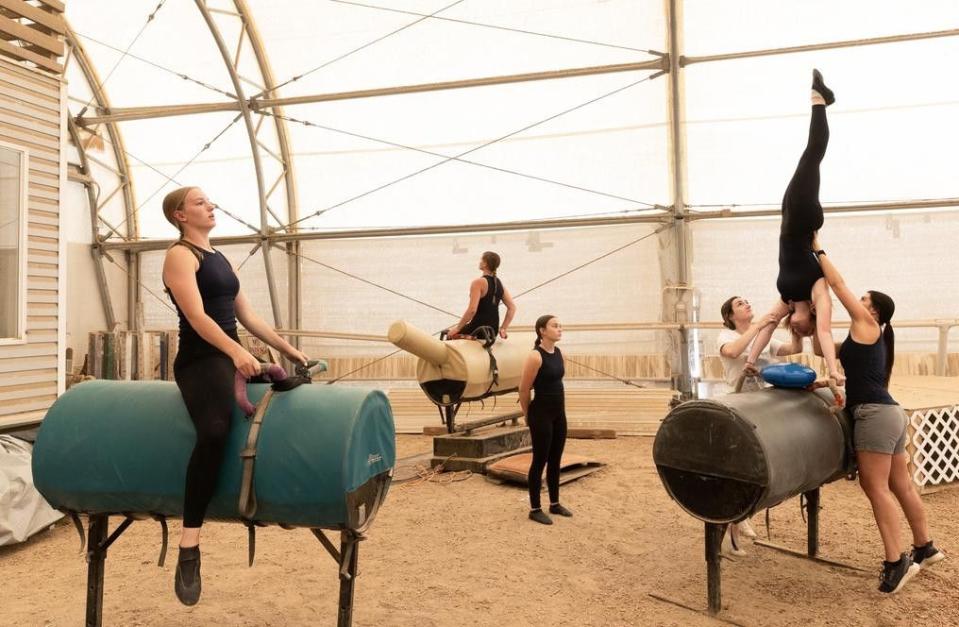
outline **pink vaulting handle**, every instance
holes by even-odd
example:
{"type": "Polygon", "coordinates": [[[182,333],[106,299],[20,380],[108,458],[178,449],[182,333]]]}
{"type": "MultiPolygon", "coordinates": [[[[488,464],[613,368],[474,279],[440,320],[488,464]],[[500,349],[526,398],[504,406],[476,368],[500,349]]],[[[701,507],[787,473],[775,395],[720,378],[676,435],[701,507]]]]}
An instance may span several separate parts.
{"type": "MultiPolygon", "coordinates": [[[[247,392],[247,380],[241,372],[237,371],[235,375],[235,380],[234,385],[236,402],[239,407],[247,417],[252,416],[255,412],[256,407],[250,402],[247,392]]],[[[270,382],[280,381],[287,378],[287,374],[283,368],[276,364],[261,364],[261,375],[270,382]]]]}

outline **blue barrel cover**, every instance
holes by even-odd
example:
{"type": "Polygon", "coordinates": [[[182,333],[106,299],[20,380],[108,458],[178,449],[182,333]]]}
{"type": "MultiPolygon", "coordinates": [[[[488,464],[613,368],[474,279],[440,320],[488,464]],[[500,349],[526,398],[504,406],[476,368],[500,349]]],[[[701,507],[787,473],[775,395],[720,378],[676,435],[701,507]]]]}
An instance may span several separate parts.
{"type": "MultiPolygon", "coordinates": [[[[57,400],[44,418],[33,452],[33,476],[38,490],[55,508],[88,513],[146,513],[181,517],[186,468],[195,442],[195,431],[177,386],[170,382],[91,381],[75,386],[57,400]]],[[[255,461],[254,486],[258,507],[255,518],[259,522],[314,527],[343,528],[349,519],[347,496],[377,477],[389,473],[395,462],[395,431],[389,402],[381,391],[324,385],[304,385],[287,392],[275,392],[262,422],[255,461]]],[[[216,491],[207,512],[208,519],[239,520],[238,503],[242,472],[240,452],[245,446],[251,422],[235,407],[216,491]]],[[[250,384],[249,399],[256,404],[266,392],[268,384],[250,384]]]]}

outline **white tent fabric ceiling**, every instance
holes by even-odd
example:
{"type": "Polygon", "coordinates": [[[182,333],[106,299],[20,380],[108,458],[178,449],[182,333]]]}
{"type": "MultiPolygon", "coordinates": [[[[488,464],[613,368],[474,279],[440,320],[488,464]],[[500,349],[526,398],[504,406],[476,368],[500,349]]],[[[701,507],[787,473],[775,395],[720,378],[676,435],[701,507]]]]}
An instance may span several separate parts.
{"type": "MultiPolygon", "coordinates": [[[[300,231],[483,223],[652,212],[673,205],[668,79],[645,70],[550,80],[286,106],[298,205],[300,231]]],[[[809,69],[820,66],[837,91],[838,103],[830,108],[831,145],[823,166],[822,199],[825,205],[959,198],[951,148],[959,144],[959,83],[948,78],[959,64],[959,36],[700,63],[710,55],[959,28],[959,4],[951,0],[924,1],[921,11],[904,1],[874,0],[779,2],[686,0],[681,5],[684,115],[686,203],[691,210],[776,208],[806,139],[809,69]]],[[[211,0],[207,3],[237,64],[248,99],[264,89],[250,41],[241,41],[237,6],[246,5],[283,98],[653,60],[668,47],[664,0],[404,0],[390,1],[211,0]]],[[[228,102],[235,89],[208,27],[193,0],[151,3],[86,0],[67,3],[68,20],[100,76],[113,108],[228,102]]],[[[236,110],[119,122],[134,182],[139,239],[166,239],[176,235],[160,212],[161,196],[178,184],[197,184],[240,221],[222,215],[216,235],[248,234],[260,224],[257,185],[249,138],[236,110]]],[[[534,258],[524,242],[532,233],[430,237],[393,241],[347,240],[304,243],[303,252],[384,283],[414,289],[418,265],[427,263],[437,280],[464,283],[475,264],[449,252],[468,239],[471,256],[487,243],[514,251],[515,286],[554,275],[652,229],[649,224],[549,232],[557,248],[534,258]]],[[[953,211],[827,217],[825,237],[862,288],[881,275],[888,290],[909,299],[908,318],[955,317],[958,289],[921,293],[959,232],[953,211]],[[899,264],[888,250],[912,260],[899,264]]],[[[716,319],[719,303],[733,289],[761,303],[774,298],[776,217],[762,219],[697,221],[691,228],[693,285],[700,291],[703,319],[716,319]]],[[[662,263],[654,239],[590,268],[589,274],[543,296],[537,310],[563,300],[569,317],[585,322],[659,319],[662,263]],[[594,311],[573,293],[628,284],[634,287],[615,307],[594,311]]],[[[355,313],[383,306],[382,294],[304,263],[305,280],[322,287],[304,296],[304,327],[347,330],[355,313]]],[[[285,193],[274,120],[254,113],[262,146],[264,182],[277,188],[270,198],[272,228],[292,220],[285,193]]],[[[98,115],[79,67],[69,64],[70,114],[98,115]]],[[[388,309],[418,318],[432,328],[448,321],[400,299],[388,309]]],[[[435,287],[420,292],[423,299],[457,311],[463,304],[435,287]]],[[[169,311],[144,296],[147,323],[169,325],[169,311]]],[[[113,226],[125,222],[119,196],[101,211],[113,226]]],[[[144,255],[142,279],[158,284],[156,252],[144,255]]],[[[260,259],[243,269],[254,284],[264,269],[260,259]]],[[[107,169],[98,169],[101,189],[112,190],[107,169]]],[[[240,261],[250,248],[245,244],[229,250],[240,261]]],[[[356,332],[381,332],[384,319],[356,332]]],[[[284,256],[275,251],[275,267],[286,273],[284,256]]],[[[267,313],[266,288],[254,300],[267,313]]],[[[285,274],[277,277],[287,311],[285,274]]],[[[97,156],[109,163],[109,146],[97,156]]]]}

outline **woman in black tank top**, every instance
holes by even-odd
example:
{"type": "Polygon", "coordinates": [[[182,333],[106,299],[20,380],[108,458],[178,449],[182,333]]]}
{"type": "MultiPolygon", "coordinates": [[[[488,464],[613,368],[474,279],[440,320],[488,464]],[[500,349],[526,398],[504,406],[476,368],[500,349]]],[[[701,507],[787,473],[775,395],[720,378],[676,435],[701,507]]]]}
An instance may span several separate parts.
{"type": "MultiPolygon", "coordinates": [[[[826,280],[852,319],[849,334],[841,344],[834,346],[839,355],[846,373],[847,410],[854,416],[854,439],[860,484],[871,504],[884,547],[885,555],[879,590],[888,593],[897,592],[920,569],[941,560],[943,556],[930,539],[925,510],[908,471],[908,454],[904,451],[907,435],[907,416],[889,393],[888,385],[895,356],[894,334],[891,321],[895,306],[892,298],[880,292],[870,291],[860,298],[852,292],[826,254],[814,241],[826,280]],[[909,555],[901,551],[899,507],[904,512],[913,535],[913,549],[909,555]]],[[[822,353],[818,343],[813,343],[818,355],[822,353]]]]}
{"type": "Polygon", "coordinates": [[[806,147],[784,194],[779,242],[779,272],[776,285],[781,299],[774,305],[772,313],[776,321],[765,326],[756,337],[747,360],[746,371],[750,374],[755,374],[755,364],[767,345],[779,320],[789,316],[789,325],[793,332],[803,337],[812,336],[827,345],[824,356],[830,377],[840,386],[844,384],[843,375],[839,371],[835,354],[826,339],[831,337],[831,298],[812,246],[813,237],[823,224],[823,211],[819,201],[820,174],[819,168],[828,144],[829,132],[826,115],[826,107],[834,102],[833,92],[825,86],[818,70],[813,70],[811,119],[806,147]]]}
{"type": "Polygon", "coordinates": [[[239,344],[237,320],[251,333],[298,363],[306,363],[307,356],[288,343],[254,313],[229,262],[223,254],[211,248],[209,233],[215,225],[214,206],[199,187],[184,187],[169,193],[163,200],[164,215],[180,232],[180,240],[168,249],[163,268],[163,282],[175,305],[179,317],[180,343],[174,366],[175,379],[196,430],[197,440],[187,468],[184,496],[183,532],[180,541],[180,552],[175,575],[175,591],[180,601],[187,605],[194,605],[200,597],[200,566],[199,535],[206,509],[216,487],[234,404],[234,380],[236,370],[249,377],[259,374],[259,361],[239,344]]]}
{"type": "Polygon", "coordinates": [[[471,282],[470,289],[470,298],[469,305],[458,323],[448,328],[447,333],[451,339],[461,336],[477,336],[485,332],[478,329],[488,326],[491,339],[497,336],[506,339],[508,335],[507,329],[515,315],[516,307],[510,294],[496,275],[501,260],[497,253],[488,251],[481,256],[479,268],[483,275],[471,282]],[[499,306],[501,302],[507,306],[507,312],[502,324],[499,319],[499,306]]]}
{"type": "Polygon", "coordinates": [[[555,316],[545,315],[536,320],[535,327],[537,338],[533,350],[526,359],[519,389],[519,400],[530,431],[533,449],[532,460],[528,475],[530,506],[529,519],[544,524],[552,524],[551,518],[542,511],[540,498],[543,472],[545,467],[550,501],[549,513],[569,517],[573,514],[559,502],[559,484],[561,460],[566,438],[567,425],[563,379],[566,371],[562,354],[556,343],[562,338],[562,326],[555,316]],[[531,400],[531,390],[535,395],[531,400]]]}

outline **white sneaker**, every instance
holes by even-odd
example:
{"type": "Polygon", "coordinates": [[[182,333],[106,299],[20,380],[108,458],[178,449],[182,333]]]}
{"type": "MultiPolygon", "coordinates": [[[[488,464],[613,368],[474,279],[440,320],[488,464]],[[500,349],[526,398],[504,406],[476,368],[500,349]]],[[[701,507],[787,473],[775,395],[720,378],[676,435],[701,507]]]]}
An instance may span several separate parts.
{"type": "Polygon", "coordinates": [[[738,522],[738,530],[740,535],[750,539],[757,539],[757,534],[751,526],[748,519],[738,522]]]}
{"type": "Polygon", "coordinates": [[[748,554],[740,547],[738,542],[733,539],[733,533],[730,525],[723,539],[721,545],[721,553],[730,556],[742,557],[748,554]]]}

